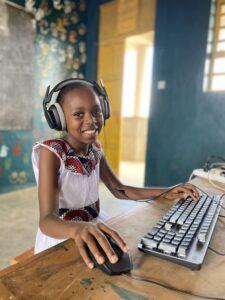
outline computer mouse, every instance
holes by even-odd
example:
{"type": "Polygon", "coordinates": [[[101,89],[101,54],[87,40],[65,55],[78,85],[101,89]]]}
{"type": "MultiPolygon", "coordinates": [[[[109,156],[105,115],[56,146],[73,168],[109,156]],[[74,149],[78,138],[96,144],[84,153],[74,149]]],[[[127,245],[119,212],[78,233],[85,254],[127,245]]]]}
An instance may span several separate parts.
{"type": "MultiPolygon", "coordinates": [[[[107,256],[102,249],[101,250],[102,254],[104,255],[105,261],[103,264],[99,264],[96,260],[94,256],[87,246],[86,245],[86,249],[90,258],[93,262],[95,267],[96,267],[101,270],[105,273],[109,275],[119,275],[123,273],[129,272],[133,267],[132,261],[130,256],[129,253],[127,253],[123,252],[113,238],[108,235],[106,235],[107,238],[112,248],[115,252],[118,257],[118,260],[115,264],[111,263],[107,256]]],[[[99,244],[99,248],[101,248],[100,245],[99,244]]]]}

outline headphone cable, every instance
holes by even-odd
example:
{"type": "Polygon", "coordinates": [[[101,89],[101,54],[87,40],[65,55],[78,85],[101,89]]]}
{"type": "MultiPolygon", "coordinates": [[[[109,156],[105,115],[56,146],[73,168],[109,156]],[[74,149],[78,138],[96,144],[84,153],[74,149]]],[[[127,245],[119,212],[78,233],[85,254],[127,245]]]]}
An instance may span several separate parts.
{"type": "Polygon", "coordinates": [[[140,202],[150,203],[158,198],[159,198],[166,194],[177,187],[183,185],[188,184],[192,184],[194,186],[209,197],[212,201],[218,204],[221,208],[225,209],[225,208],[220,202],[220,201],[225,195],[225,193],[223,193],[220,197],[218,201],[216,200],[201,188],[197,186],[194,184],[187,182],[185,183],[181,183],[174,186],[170,188],[164,192],[150,199],[146,200],[136,200],[130,199],[128,200],[140,202]]]}

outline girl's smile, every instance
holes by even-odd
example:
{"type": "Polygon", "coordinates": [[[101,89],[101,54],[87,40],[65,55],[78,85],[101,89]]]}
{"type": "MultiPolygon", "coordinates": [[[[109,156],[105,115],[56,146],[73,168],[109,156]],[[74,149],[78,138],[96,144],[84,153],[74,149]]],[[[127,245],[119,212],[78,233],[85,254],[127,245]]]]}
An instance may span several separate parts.
{"type": "Polygon", "coordinates": [[[81,133],[87,136],[87,138],[93,138],[97,137],[99,133],[98,132],[98,127],[96,127],[93,129],[82,130],[81,133]]]}

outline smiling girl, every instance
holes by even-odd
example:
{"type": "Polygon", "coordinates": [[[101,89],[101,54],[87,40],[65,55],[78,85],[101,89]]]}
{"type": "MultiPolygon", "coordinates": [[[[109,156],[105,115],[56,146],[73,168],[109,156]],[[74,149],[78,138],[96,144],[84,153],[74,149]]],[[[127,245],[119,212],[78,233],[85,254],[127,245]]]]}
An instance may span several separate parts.
{"type": "Polygon", "coordinates": [[[164,193],[164,198],[173,199],[190,196],[196,200],[199,196],[198,192],[193,185],[181,185],[171,190],[164,188],[139,188],[123,185],[113,172],[108,163],[100,144],[97,139],[106,118],[103,105],[100,99],[102,88],[89,81],[78,79],[69,79],[59,84],[52,90],[58,92],[54,105],[58,112],[55,116],[50,107],[48,111],[44,104],[45,114],[50,127],[59,130],[64,129],[66,133],[64,138],[47,140],[36,144],[33,149],[32,156],[33,167],[38,187],[40,215],[39,227],[36,238],[35,254],[70,238],[74,240],[84,261],[89,268],[93,268],[93,263],[86,252],[86,245],[100,264],[104,262],[104,251],[111,263],[116,263],[118,259],[105,236],[106,232],[116,241],[123,251],[129,251],[126,243],[118,233],[104,223],[105,215],[100,212],[99,193],[99,180],[100,178],[114,196],[120,199],[130,199],[135,200],[152,198],[164,193]],[[60,126],[52,126],[52,122],[56,122],[59,114],[60,126]],[[52,120],[48,120],[50,113],[52,120]],[[98,248],[98,243],[102,250],[98,248]]]}

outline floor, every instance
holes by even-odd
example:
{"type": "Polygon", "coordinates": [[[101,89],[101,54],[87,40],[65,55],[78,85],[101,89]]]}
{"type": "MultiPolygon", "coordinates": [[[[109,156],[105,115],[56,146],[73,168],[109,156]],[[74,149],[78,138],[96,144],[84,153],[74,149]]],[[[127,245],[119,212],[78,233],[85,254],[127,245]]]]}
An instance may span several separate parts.
{"type": "MultiPolygon", "coordinates": [[[[8,266],[13,258],[34,245],[35,235],[37,229],[38,219],[38,205],[37,190],[36,186],[31,188],[25,189],[0,195],[0,226],[1,230],[0,241],[0,270],[8,266]]],[[[114,198],[110,192],[105,187],[101,182],[100,187],[101,208],[112,217],[117,215],[126,210],[126,211],[139,204],[133,201],[122,201],[114,198]]],[[[120,166],[120,177],[123,183],[135,186],[143,186],[144,178],[144,163],[122,162],[120,166]]]]}

